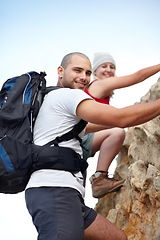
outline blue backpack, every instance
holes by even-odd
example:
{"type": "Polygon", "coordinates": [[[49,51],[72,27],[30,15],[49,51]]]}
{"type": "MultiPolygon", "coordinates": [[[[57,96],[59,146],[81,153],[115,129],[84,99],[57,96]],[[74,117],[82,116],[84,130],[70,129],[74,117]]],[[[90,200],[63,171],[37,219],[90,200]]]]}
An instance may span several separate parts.
{"type": "Polygon", "coordinates": [[[62,141],[67,141],[75,137],[80,141],[78,134],[82,131],[86,124],[86,122],[82,120],[68,133],[55,139],[43,146],[36,146],[33,142],[33,129],[35,121],[44,97],[48,92],[60,88],[58,87],[46,87],[45,72],[38,73],[33,71],[7,80],[3,85],[0,94],[0,193],[17,193],[24,190],[32,172],[36,170],[44,168],[60,169],[73,172],[78,171],[84,172],[87,167],[87,163],[82,160],[73,150],[66,148],[59,148],[58,143],[62,141]],[[50,146],[54,143],[54,147],[50,146]]]}

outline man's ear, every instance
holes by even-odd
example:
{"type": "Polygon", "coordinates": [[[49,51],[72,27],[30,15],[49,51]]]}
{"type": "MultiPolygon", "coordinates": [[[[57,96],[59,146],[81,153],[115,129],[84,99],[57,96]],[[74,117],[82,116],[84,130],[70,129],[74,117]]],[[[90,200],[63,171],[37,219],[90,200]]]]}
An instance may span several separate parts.
{"type": "Polygon", "coordinates": [[[57,68],[59,78],[61,78],[62,80],[64,72],[64,68],[61,66],[59,66],[58,69],[57,68]]]}
{"type": "Polygon", "coordinates": [[[59,66],[57,70],[58,74],[58,79],[57,86],[64,87],[62,81],[64,73],[64,68],[61,66],[59,66]]]}

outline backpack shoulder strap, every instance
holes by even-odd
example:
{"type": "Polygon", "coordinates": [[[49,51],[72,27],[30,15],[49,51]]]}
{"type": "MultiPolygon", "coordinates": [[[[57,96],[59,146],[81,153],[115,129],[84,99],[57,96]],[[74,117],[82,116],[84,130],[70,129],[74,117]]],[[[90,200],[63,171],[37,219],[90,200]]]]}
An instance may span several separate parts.
{"type": "MultiPolygon", "coordinates": [[[[75,138],[81,143],[82,139],[78,136],[80,132],[84,129],[87,123],[87,122],[81,119],[73,128],[73,129],[59,137],[58,135],[54,140],[53,140],[44,145],[45,146],[50,146],[54,144],[56,146],[58,146],[58,142],[59,143],[63,141],[67,141],[72,139],[75,138]]],[[[56,86],[48,86],[50,87],[46,87],[45,90],[39,93],[40,96],[38,102],[39,100],[40,106],[42,103],[43,99],[45,95],[49,93],[49,92],[53,90],[59,89],[62,87],[56,86]]]]}
{"type": "Polygon", "coordinates": [[[78,136],[80,132],[84,129],[87,123],[87,122],[81,119],[73,128],[73,129],[59,137],[57,137],[53,140],[44,145],[45,146],[50,146],[54,144],[56,146],[58,146],[58,142],[59,143],[63,141],[67,141],[72,139],[75,138],[81,142],[82,141],[80,137],[78,136]]]}

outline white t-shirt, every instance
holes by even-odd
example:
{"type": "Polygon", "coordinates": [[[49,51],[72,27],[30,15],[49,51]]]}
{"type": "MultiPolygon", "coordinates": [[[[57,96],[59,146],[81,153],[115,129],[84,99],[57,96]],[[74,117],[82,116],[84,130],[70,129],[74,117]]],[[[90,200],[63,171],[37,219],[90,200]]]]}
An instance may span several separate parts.
{"type": "MultiPolygon", "coordinates": [[[[34,129],[34,143],[41,146],[54,139],[58,136],[60,136],[69,131],[81,120],[76,114],[76,110],[79,103],[86,99],[92,99],[91,97],[81,90],[77,89],[62,88],[60,89],[54,90],[47,94],[37,117],[34,129]]],[[[77,189],[82,195],[84,198],[83,178],[81,172],[77,173],[74,177],[70,172],[66,171],[58,170],[47,169],[43,169],[37,171],[32,174],[28,184],[26,188],[35,187],[50,186],[69,187],[77,189]]],[[[81,155],[82,155],[82,150],[79,141],[75,139],[71,139],[71,140],[60,143],[59,146],[68,147],[72,149],[81,155]]],[[[84,131],[78,136],[82,137],[84,131]]]]}

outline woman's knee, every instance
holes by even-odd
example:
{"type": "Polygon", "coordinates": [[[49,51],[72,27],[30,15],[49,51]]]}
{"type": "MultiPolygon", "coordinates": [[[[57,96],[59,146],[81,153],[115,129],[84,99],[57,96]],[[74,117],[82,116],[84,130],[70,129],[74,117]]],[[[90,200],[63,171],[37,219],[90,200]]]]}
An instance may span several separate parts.
{"type": "Polygon", "coordinates": [[[123,142],[125,138],[125,130],[121,128],[114,128],[113,131],[113,136],[115,136],[118,140],[123,142]]]}

